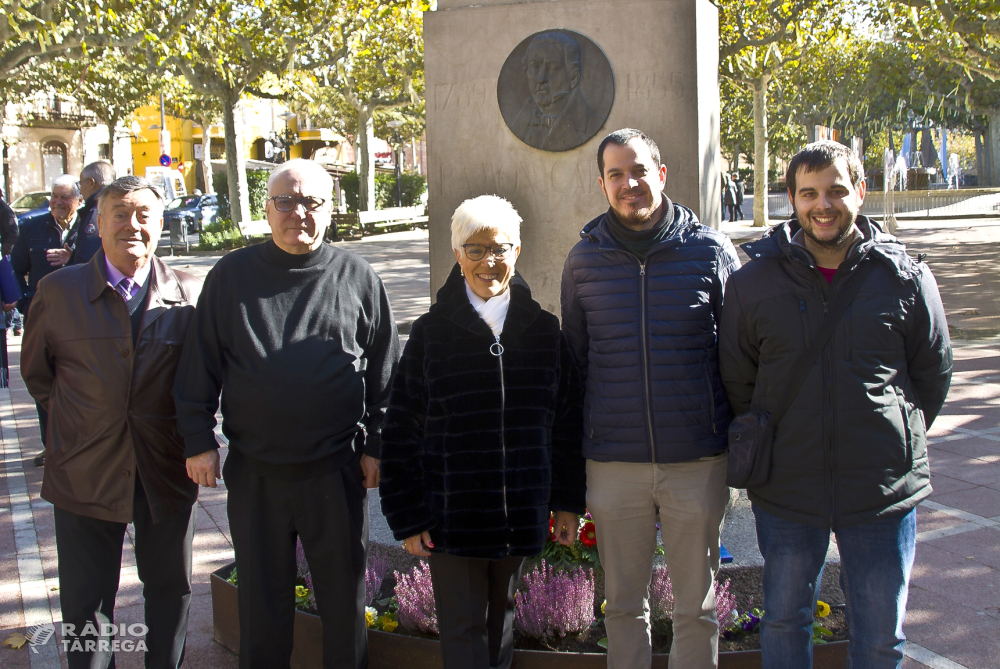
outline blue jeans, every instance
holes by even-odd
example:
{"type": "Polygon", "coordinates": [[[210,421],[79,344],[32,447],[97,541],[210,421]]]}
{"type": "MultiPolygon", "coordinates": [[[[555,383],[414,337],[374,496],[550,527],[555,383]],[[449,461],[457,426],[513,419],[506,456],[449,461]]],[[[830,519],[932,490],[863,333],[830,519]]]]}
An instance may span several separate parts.
{"type": "MultiPolygon", "coordinates": [[[[903,631],[908,585],[914,558],[916,527],[916,509],[907,514],[834,530],[841,557],[841,586],[846,598],[846,614],[850,637],[848,669],[884,669],[901,667],[905,640],[903,631]]],[[[812,621],[829,543],[829,530],[782,519],[753,505],[759,547],[765,562],[763,581],[764,612],[760,633],[764,669],[812,669],[812,621]]]]}

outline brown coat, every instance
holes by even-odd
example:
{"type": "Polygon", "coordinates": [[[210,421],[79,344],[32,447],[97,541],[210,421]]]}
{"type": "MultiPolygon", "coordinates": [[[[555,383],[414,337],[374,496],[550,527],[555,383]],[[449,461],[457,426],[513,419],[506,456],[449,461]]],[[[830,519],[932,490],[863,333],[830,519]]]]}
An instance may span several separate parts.
{"type": "Polygon", "coordinates": [[[148,302],[134,349],[127,306],[108,281],[103,249],[89,263],[64,268],[40,280],[27,324],[21,357],[21,372],[29,392],[49,413],[46,459],[41,496],[58,507],[80,515],[116,522],[131,522],[136,470],[148,496],[154,522],[191,507],[197,497],[197,486],[187,477],[182,439],[177,435],[172,388],[183,342],[201,289],[201,281],[187,274],[174,271],[154,256],[148,302]]]}

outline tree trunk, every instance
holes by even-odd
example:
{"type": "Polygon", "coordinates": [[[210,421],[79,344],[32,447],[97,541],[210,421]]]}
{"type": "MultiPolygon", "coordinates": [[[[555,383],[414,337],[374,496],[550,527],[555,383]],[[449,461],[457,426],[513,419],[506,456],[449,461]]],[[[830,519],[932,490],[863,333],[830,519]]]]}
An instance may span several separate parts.
{"type": "Polygon", "coordinates": [[[976,130],[974,135],[975,139],[975,143],[977,176],[977,187],[983,187],[985,180],[985,172],[986,168],[985,163],[984,148],[981,131],[976,130]]]}
{"type": "Polygon", "coordinates": [[[202,163],[203,178],[205,187],[205,194],[211,194],[215,192],[214,186],[213,171],[211,163],[211,146],[210,125],[206,119],[201,119],[200,123],[202,127],[202,152],[203,156],[202,163]]]}
{"type": "Polygon", "coordinates": [[[6,202],[11,202],[11,195],[7,186],[4,159],[4,155],[6,152],[6,141],[2,139],[3,135],[4,125],[2,117],[0,117],[0,190],[2,190],[2,200],[6,202]]]}
{"type": "Polygon", "coordinates": [[[235,108],[239,101],[239,96],[230,94],[222,96],[225,138],[226,164],[228,181],[230,209],[232,222],[237,225],[251,220],[250,213],[249,194],[243,153],[240,144],[240,135],[237,130],[235,114],[235,108]]]}
{"type": "Polygon", "coordinates": [[[767,101],[767,88],[771,77],[771,73],[766,73],[753,81],[754,151],[754,200],[753,205],[754,227],[765,227],[769,225],[767,201],[768,201],[768,134],[766,105],[767,101]]]}
{"type": "Polygon", "coordinates": [[[734,142],[733,153],[733,164],[731,167],[731,172],[738,172],[739,168],[740,161],[741,143],[738,139],[734,142]]]}
{"type": "Polygon", "coordinates": [[[994,110],[988,115],[989,121],[986,135],[987,139],[985,151],[987,157],[989,177],[988,187],[996,187],[1000,186],[1000,169],[998,169],[998,161],[1000,161],[1000,110],[994,110]]]}
{"type": "Polygon", "coordinates": [[[376,209],[375,192],[374,150],[373,146],[374,132],[373,111],[366,106],[362,106],[357,112],[358,116],[358,144],[356,152],[356,160],[358,165],[359,181],[359,211],[372,211],[376,209]]]}
{"type": "Polygon", "coordinates": [[[116,152],[116,143],[115,139],[118,122],[117,116],[113,116],[104,120],[108,128],[109,144],[109,160],[117,176],[118,173],[118,166],[115,158],[116,152]]]}

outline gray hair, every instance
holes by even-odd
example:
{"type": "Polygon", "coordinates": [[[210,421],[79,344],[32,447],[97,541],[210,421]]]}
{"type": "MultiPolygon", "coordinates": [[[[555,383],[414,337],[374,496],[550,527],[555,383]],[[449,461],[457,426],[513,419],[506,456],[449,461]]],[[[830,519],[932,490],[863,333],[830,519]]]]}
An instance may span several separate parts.
{"type": "Polygon", "coordinates": [[[454,212],[451,223],[451,241],[454,250],[461,251],[462,245],[471,237],[484,229],[505,234],[516,247],[520,247],[520,224],[523,220],[509,201],[496,195],[483,195],[464,201],[454,212]]]}
{"type": "Polygon", "coordinates": [[[106,161],[100,160],[89,164],[82,169],[80,176],[80,180],[88,179],[93,179],[98,185],[102,187],[106,186],[115,180],[115,173],[114,169],[110,163],[106,161]]]}
{"type": "Polygon", "coordinates": [[[52,189],[54,190],[56,186],[63,187],[69,187],[72,189],[74,197],[79,197],[80,193],[79,184],[75,176],[68,174],[64,174],[55,178],[52,184],[52,189]]]}
{"type": "Polygon", "coordinates": [[[162,206],[164,202],[163,196],[151,183],[144,178],[132,175],[128,175],[117,179],[106,186],[100,193],[98,200],[98,205],[99,209],[103,209],[105,201],[110,197],[123,197],[130,193],[144,190],[148,190],[152,192],[157,200],[162,206]]]}
{"type": "Polygon", "coordinates": [[[332,200],[334,185],[332,176],[318,163],[312,160],[299,158],[286,161],[272,171],[268,179],[267,186],[268,195],[270,195],[273,184],[286,173],[295,172],[299,174],[312,184],[315,184],[321,195],[325,196],[327,200],[332,200]]]}

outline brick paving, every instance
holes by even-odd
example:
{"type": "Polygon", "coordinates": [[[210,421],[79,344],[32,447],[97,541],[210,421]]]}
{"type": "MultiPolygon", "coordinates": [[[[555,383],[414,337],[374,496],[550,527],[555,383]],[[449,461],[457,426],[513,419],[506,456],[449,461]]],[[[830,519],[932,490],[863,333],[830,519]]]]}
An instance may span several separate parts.
{"type": "MultiPolygon", "coordinates": [[[[918,551],[909,594],[906,669],[985,669],[996,666],[1000,651],[1000,456],[1000,337],[955,339],[955,377],[947,405],[929,435],[934,495],[918,509],[918,551]]],[[[0,392],[0,434],[2,438],[4,475],[0,477],[0,638],[33,625],[60,621],[53,524],[51,505],[39,498],[42,470],[34,468],[30,458],[41,449],[34,404],[25,389],[18,370],[20,338],[10,337],[11,388],[0,392]]],[[[954,335],[989,336],[1000,318],[996,240],[1000,240],[1000,220],[904,223],[899,235],[914,252],[925,252],[939,280],[954,335]]],[[[232,560],[232,547],[225,508],[225,486],[221,481],[218,489],[201,489],[194,547],[194,592],[184,668],[236,668],[237,657],[213,642],[209,573],[232,560]]],[[[342,244],[366,257],[384,279],[399,324],[408,324],[430,306],[427,232],[413,231],[342,244]]],[[[142,621],[142,600],[129,533],[126,542],[115,621],[129,623],[142,621]]],[[[0,648],[0,667],[46,669],[67,666],[52,641],[36,650],[0,648]]],[[[217,259],[209,257],[176,257],[167,259],[171,265],[204,276],[217,259]]],[[[121,652],[116,659],[119,668],[141,667],[140,654],[121,652]]],[[[737,225],[724,228],[736,239],[748,239],[761,231],[737,225]]],[[[384,521],[373,504],[373,538],[385,537],[384,521]]]]}

